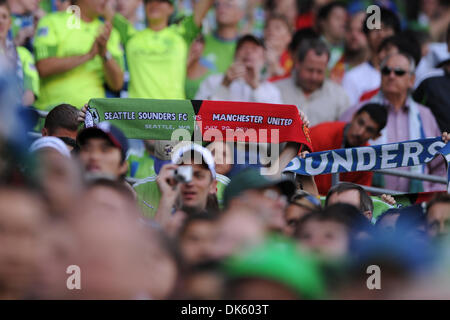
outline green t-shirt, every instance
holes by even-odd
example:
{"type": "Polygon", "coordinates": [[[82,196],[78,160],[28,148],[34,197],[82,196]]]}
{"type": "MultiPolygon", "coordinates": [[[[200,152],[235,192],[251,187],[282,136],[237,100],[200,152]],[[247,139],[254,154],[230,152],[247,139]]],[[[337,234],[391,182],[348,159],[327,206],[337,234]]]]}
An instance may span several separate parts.
{"type": "Polygon", "coordinates": [[[17,52],[22,65],[24,78],[24,90],[31,90],[37,98],[39,95],[39,76],[35,64],[34,58],[32,54],[26,48],[22,47],[17,47],[17,52]]]}
{"type": "Polygon", "coordinates": [[[171,25],[159,31],[154,31],[149,28],[138,32],[135,32],[130,24],[124,21],[123,17],[116,15],[113,22],[115,27],[119,30],[122,40],[126,47],[126,51],[127,63],[130,77],[129,84],[129,98],[136,98],[159,99],[185,99],[185,85],[187,57],[190,44],[195,38],[201,30],[195,23],[192,16],[184,18],[180,23],[171,25]]]}
{"type": "Polygon", "coordinates": [[[236,41],[227,41],[221,40],[217,38],[213,35],[206,35],[205,38],[205,46],[202,58],[204,58],[210,64],[215,65],[214,70],[209,74],[221,73],[225,73],[232,63],[233,63],[236,46],[236,41]]]}
{"type": "MultiPolygon", "coordinates": [[[[37,28],[34,45],[36,61],[54,57],[60,58],[84,55],[89,52],[96,38],[100,33],[104,24],[99,18],[89,23],[81,20],[78,28],[72,15],[65,12],[50,13],[41,19],[37,28]]],[[[41,79],[40,95],[36,105],[37,109],[48,110],[61,103],[68,103],[80,108],[92,98],[105,98],[105,78],[102,59],[98,54],[95,58],[75,68],[63,73],[47,77],[41,79]]],[[[119,33],[113,29],[108,42],[107,47],[112,56],[122,69],[124,68],[123,50],[121,46],[119,33]]]]}
{"type": "MultiPolygon", "coordinates": [[[[137,196],[138,205],[144,215],[149,218],[153,218],[158,208],[161,195],[159,188],[156,181],[157,176],[155,175],[142,180],[134,185],[133,188],[135,189],[137,196]]],[[[226,186],[229,184],[230,180],[228,177],[219,174],[218,173],[216,177],[217,183],[217,197],[219,202],[219,206],[222,207],[223,199],[223,194],[226,186]]]]}
{"type": "Polygon", "coordinates": [[[141,179],[156,175],[154,167],[154,160],[146,150],[142,154],[138,154],[130,153],[127,160],[129,168],[128,171],[127,176],[132,178],[141,179]]]}

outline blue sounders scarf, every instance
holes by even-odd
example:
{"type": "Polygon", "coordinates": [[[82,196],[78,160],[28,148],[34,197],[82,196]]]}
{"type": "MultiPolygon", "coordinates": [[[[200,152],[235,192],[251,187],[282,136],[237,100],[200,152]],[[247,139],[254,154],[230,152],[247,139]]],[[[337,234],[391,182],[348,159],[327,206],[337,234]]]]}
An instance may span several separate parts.
{"type": "MultiPolygon", "coordinates": [[[[409,139],[412,140],[423,139],[426,137],[422,123],[422,121],[419,110],[419,106],[409,95],[405,104],[409,107],[408,118],[408,125],[409,139]]],[[[423,185],[422,181],[415,179],[411,179],[409,185],[409,193],[419,193],[424,191],[423,185]]],[[[381,137],[375,141],[370,144],[386,144],[389,134],[387,126],[381,131],[381,137]]],[[[383,104],[389,104],[381,92],[375,96],[370,100],[373,102],[383,104]]],[[[410,166],[410,173],[423,174],[425,167],[421,165],[410,166]]],[[[380,185],[385,188],[384,182],[380,178],[380,185]]]]}
{"type": "Polygon", "coordinates": [[[413,140],[402,142],[363,147],[332,150],[312,153],[307,155],[305,159],[298,157],[294,158],[284,170],[297,173],[303,175],[313,176],[317,175],[361,171],[371,171],[383,169],[390,169],[402,167],[420,166],[429,162],[439,155],[443,156],[446,160],[447,168],[447,185],[449,193],[450,191],[450,143],[445,144],[440,137],[433,138],[413,140]]]}

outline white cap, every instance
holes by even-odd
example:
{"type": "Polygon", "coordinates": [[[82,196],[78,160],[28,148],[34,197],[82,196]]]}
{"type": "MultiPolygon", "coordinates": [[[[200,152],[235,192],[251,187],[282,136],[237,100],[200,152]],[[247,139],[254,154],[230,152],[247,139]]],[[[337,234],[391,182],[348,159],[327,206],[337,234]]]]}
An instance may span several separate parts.
{"type": "MultiPolygon", "coordinates": [[[[177,145],[174,149],[172,157],[172,164],[180,164],[183,160],[182,158],[185,153],[193,151],[201,155],[205,164],[206,164],[211,172],[214,179],[216,179],[216,175],[214,159],[210,151],[198,144],[191,142],[187,144],[184,143],[177,145]]],[[[194,159],[194,164],[196,163],[194,159]]]]}
{"type": "Polygon", "coordinates": [[[32,153],[40,150],[46,148],[50,148],[55,150],[65,157],[70,158],[71,158],[71,155],[69,150],[66,144],[60,139],[56,137],[55,137],[47,136],[49,137],[44,137],[40,138],[33,142],[29,149],[29,152],[32,153]]]}

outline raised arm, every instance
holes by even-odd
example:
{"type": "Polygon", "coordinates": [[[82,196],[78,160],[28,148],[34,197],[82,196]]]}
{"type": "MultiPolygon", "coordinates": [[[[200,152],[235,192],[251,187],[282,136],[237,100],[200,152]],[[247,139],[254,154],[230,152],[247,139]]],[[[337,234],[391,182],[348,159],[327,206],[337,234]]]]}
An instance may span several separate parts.
{"type": "Polygon", "coordinates": [[[194,20],[195,24],[199,27],[201,26],[202,22],[210,8],[211,8],[214,2],[214,0],[198,0],[195,5],[194,10],[194,20]]]}

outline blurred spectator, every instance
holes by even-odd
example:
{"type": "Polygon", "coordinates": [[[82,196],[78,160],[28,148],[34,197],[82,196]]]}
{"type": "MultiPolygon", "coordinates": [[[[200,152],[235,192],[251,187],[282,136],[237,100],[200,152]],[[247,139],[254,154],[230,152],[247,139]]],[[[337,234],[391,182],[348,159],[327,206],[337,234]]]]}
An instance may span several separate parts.
{"type": "MultiPolygon", "coordinates": [[[[382,105],[369,103],[361,107],[354,115],[351,122],[325,122],[311,128],[310,135],[313,144],[313,148],[315,152],[345,148],[352,148],[370,145],[368,140],[374,140],[379,137],[387,122],[387,109],[382,105]],[[322,138],[327,136],[327,140],[322,138]]],[[[371,172],[353,172],[349,173],[339,174],[339,181],[344,181],[351,182],[362,185],[371,186],[373,173],[371,172]]],[[[332,185],[332,175],[320,175],[314,177],[320,194],[325,195],[332,185]]]]}
{"type": "Polygon", "coordinates": [[[117,12],[125,18],[133,25],[136,30],[142,30],[146,28],[145,21],[145,14],[142,18],[139,14],[144,11],[143,6],[143,0],[115,0],[117,5],[117,12]]]}
{"type": "Polygon", "coordinates": [[[0,247],[0,281],[2,284],[0,290],[0,299],[5,300],[14,300],[27,299],[32,289],[36,284],[36,274],[38,270],[39,257],[41,246],[41,238],[44,226],[47,221],[46,211],[46,207],[43,199],[26,189],[19,189],[8,186],[4,186],[0,188],[0,240],[2,244],[0,247]]]}
{"type": "Polygon", "coordinates": [[[221,264],[215,261],[207,261],[187,269],[182,276],[182,289],[180,290],[178,298],[190,300],[218,300],[223,299],[224,292],[225,277],[222,271],[221,264]]]}
{"type": "Polygon", "coordinates": [[[358,12],[349,18],[346,29],[344,51],[342,56],[336,63],[330,72],[330,78],[338,83],[341,83],[346,72],[366,61],[368,59],[369,51],[368,42],[363,30],[363,25],[366,16],[364,12],[358,12]]]}
{"type": "Polygon", "coordinates": [[[66,11],[67,9],[71,4],[72,0],[55,0],[53,1],[56,11],[66,11]]]}
{"type": "MultiPolygon", "coordinates": [[[[386,105],[388,110],[388,119],[386,127],[383,131],[381,137],[374,142],[380,144],[405,141],[437,136],[441,135],[436,121],[429,109],[413,101],[410,91],[414,84],[414,79],[415,63],[413,58],[406,53],[399,53],[388,56],[381,65],[382,74],[381,91],[369,101],[386,105]]],[[[425,191],[435,191],[445,188],[441,185],[417,180],[385,175],[383,181],[377,182],[377,186],[383,187],[386,186],[393,190],[414,193],[425,191]]],[[[425,166],[398,168],[398,170],[406,170],[421,173],[432,174],[441,176],[445,174],[445,168],[441,159],[436,159],[425,166]]],[[[359,106],[355,106],[346,111],[342,116],[341,120],[348,121],[359,106]]]]}
{"type": "Polygon", "coordinates": [[[158,160],[162,160],[159,162],[165,163],[169,161],[173,150],[174,142],[159,140],[161,141],[143,140],[144,145],[144,149],[137,152],[130,150],[127,159],[129,168],[127,173],[127,177],[139,179],[143,179],[154,176],[159,172],[160,167],[155,164],[158,160]]]}
{"type": "Polygon", "coordinates": [[[432,38],[435,42],[443,41],[445,37],[445,31],[447,26],[450,22],[450,7],[447,1],[435,0],[413,0],[406,3],[407,9],[407,15],[410,27],[416,29],[424,29],[429,31],[432,38]]]}
{"type": "Polygon", "coordinates": [[[218,73],[225,73],[233,62],[233,58],[235,51],[238,38],[238,31],[239,21],[244,17],[245,11],[245,1],[241,0],[217,0],[215,3],[215,8],[217,28],[213,33],[205,36],[205,46],[203,54],[203,58],[210,64],[214,66],[208,75],[218,73]]]}
{"type": "Polygon", "coordinates": [[[4,56],[11,68],[14,68],[22,83],[23,95],[21,101],[22,105],[26,106],[30,106],[34,103],[35,99],[39,94],[39,77],[34,63],[34,59],[31,53],[24,47],[16,47],[12,41],[8,37],[8,33],[12,24],[10,8],[6,0],[2,0],[0,3],[0,56],[4,56]]]}
{"type": "Polygon", "coordinates": [[[301,218],[295,232],[295,237],[302,248],[307,250],[324,259],[344,259],[350,252],[350,248],[352,232],[351,219],[348,217],[349,211],[354,211],[354,214],[361,214],[354,206],[339,204],[329,205],[326,209],[311,212],[301,218]]]}
{"type": "Polygon", "coordinates": [[[430,73],[419,80],[420,82],[414,92],[413,95],[414,100],[429,107],[439,125],[440,131],[450,131],[450,115],[448,111],[450,108],[450,43],[450,24],[449,22],[447,33],[447,44],[449,55],[439,63],[440,70],[437,72],[430,73]]]}
{"type": "Polygon", "coordinates": [[[264,30],[264,42],[266,47],[267,71],[268,81],[275,81],[289,76],[294,65],[293,58],[289,52],[288,47],[292,39],[292,30],[285,17],[280,15],[272,15],[267,18],[264,30]]]}
{"type": "Polygon", "coordinates": [[[42,136],[53,136],[63,138],[63,137],[72,139],[75,142],[78,132],[78,128],[79,124],[78,119],[78,110],[74,106],[67,104],[62,104],[57,106],[48,113],[45,119],[44,127],[41,132],[42,132],[42,136]]]}
{"type": "Polygon", "coordinates": [[[163,263],[163,254],[157,255],[158,245],[155,240],[149,241],[142,226],[135,217],[131,217],[123,214],[112,214],[107,206],[97,203],[98,197],[91,197],[90,201],[80,204],[77,208],[78,214],[71,215],[70,226],[74,234],[75,246],[70,262],[80,267],[81,273],[81,290],[71,290],[69,296],[73,299],[130,299],[148,298],[153,293],[149,289],[149,281],[155,271],[159,271],[159,279],[167,281],[170,286],[170,279],[164,276],[173,270],[165,265],[167,269],[165,274],[154,267],[163,263]]]}
{"type": "Polygon", "coordinates": [[[288,236],[293,236],[299,222],[305,215],[313,211],[321,210],[320,200],[306,192],[301,190],[296,192],[291,198],[288,206],[285,212],[285,225],[284,234],[288,236]]]}
{"type": "Polygon", "coordinates": [[[123,51],[120,46],[120,40],[118,32],[114,29],[109,21],[102,22],[99,17],[104,13],[106,2],[101,0],[76,0],[81,12],[81,19],[77,20],[71,13],[59,12],[48,14],[39,23],[34,44],[38,69],[41,79],[41,92],[35,107],[45,110],[50,110],[53,106],[63,103],[69,103],[81,109],[84,104],[92,98],[100,98],[105,97],[104,83],[113,91],[119,91],[123,84],[123,51]]]}
{"type": "Polygon", "coordinates": [[[186,67],[189,46],[201,30],[201,23],[208,10],[212,5],[213,0],[203,0],[196,3],[193,16],[186,17],[178,24],[169,25],[170,16],[174,13],[174,0],[144,0],[148,25],[146,29],[141,31],[136,31],[132,25],[122,16],[115,14],[113,21],[115,27],[119,30],[122,41],[126,48],[127,63],[130,75],[129,92],[129,98],[176,99],[185,99],[185,89],[186,67]]]}
{"type": "Polygon", "coordinates": [[[335,83],[325,78],[327,66],[329,59],[329,52],[327,46],[321,40],[313,39],[306,39],[300,43],[294,70],[291,78],[278,81],[275,84],[280,90],[283,103],[296,105],[298,109],[304,112],[308,118],[312,126],[327,121],[336,121],[349,105],[348,97],[343,89],[335,83]]]}
{"type": "Polygon", "coordinates": [[[215,232],[215,223],[218,217],[214,214],[211,214],[207,212],[200,213],[189,216],[184,222],[178,235],[178,242],[184,263],[189,266],[191,266],[209,261],[213,255],[212,251],[215,232]]]}
{"type": "Polygon", "coordinates": [[[406,238],[414,239],[414,241],[421,241],[428,242],[427,231],[427,223],[425,215],[421,204],[415,204],[410,206],[401,208],[399,212],[400,213],[397,219],[395,227],[395,231],[403,237],[406,238]]]}
{"type": "Polygon", "coordinates": [[[276,86],[266,81],[262,81],[262,72],[264,67],[265,61],[264,55],[265,51],[264,45],[261,40],[251,35],[246,35],[240,38],[236,46],[236,50],[234,62],[224,75],[211,75],[203,81],[196,96],[197,100],[213,100],[236,101],[276,103],[280,104],[282,103],[279,91],[276,86]]]}
{"type": "Polygon", "coordinates": [[[397,208],[393,208],[388,210],[379,216],[376,222],[376,227],[378,232],[386,234],[387,233],[391,234],[395,232],[396,230],[396,223],[399,217],[400,213],[401,210],[397,208]]]}
{"type": "Polygon", "coordinates": [[[250,211],[262,217],[266,226],[267,230],[278,232],[282,232],[285,227],[284,212],[288,204],[287,200],[292,196],[295,190],[295,186],[293,182],[289,180],[273,180],[260,174],[259,170],[254,168],[248,168],[243,170],[232,178],[230,184],[226,187],[224,195],[224,204],[226,209],[231,210],[236,210],[239,208],[246,208],[250,211]]]}
{"type": "Polygon", "coordinates": [[[207,75],[209,71],[213,69],[213,66],[203,57],[202,57],[205,45],[205,39],[203,35],[199,35],[192,43],[188,54],[187,71],[185,88],[186,94],[186,99],[194,99],[196,95],[201,84],[207,75]]]}
{"type": "Polygon", "coordinates": [[[350,105],[352,106],[356,104],[363,93],[366,92],[377,89],[380,84],[380,79],[379,66],[381,62],[378,58],[377,53],[381,42],[386,38],[400,32],[400,22],[396,14],[388,9],[381,8],[381,29],[369,29],[368,24],[368,20],[371,16],[367,15],[363,26],[363,30],[366,35],[368,41],[370,52],[369,60],[354,68],[345,74],[342,81],[342,85],[350,99],[350,105]]]}
{"type": "Polygon", "coordinates": [[[131,188],[128,187],[119,181],[106,178],[99,178],[90,180],[85,189],[85,193],[82,198],[88,203],[92,201],[96,203],[97,205],[105,207],[108,211],[110,215],[123,215],[136,218],[140,218],[141,216],[135,201],[135,196],[131,188]]]}
{"type": "Polygon", "coordinates": [[[372,220],[373,212],[374,208],[372,200],[367,193],[362,187],[352,183],[347,182],[343,182],[336,185],[329,189],[326,199],[325,204],[326,207],[330,206],[336,203],[345,203],[350,204],[354,206],[370,221],[372,220]]]}
{"type": "Polygon", "coordinates": [[[344,53],[344,42],[346,33],[347,17],[346,5],[342,2],[334,1],[320,8],[317,17],[317,28],[321,34],[321,38],[327,45],[330,52],[330,57],[328,63],[328,70],[331,70],[340,59],[344,53]]]}
{"type": "Polygon", "coordinates": [[[35,32],[35,28],[38,22],[45,14],[43,10],[39,8],[39,4],[40,0],[7,0],[10,8],[13,20],[12,23],[12,35],[14,42],[17,46],[23,46],[27,47],[32,52],[32,40],[35,32]]]}
{"type": "Polygon", "coordinates": [[[353,248],[352,253],[353,259],[350,260],[350,265],[346,272],[341,284],[335,288],[337,293],[336,299],[381,300],[392,299],[391,294],[418,279],[432,269],[433,265],[433,255],[428,244],[410,237],[405,237],[400,233],[398,234],[375,234],[373,238],[362,241],[358,241],[353,248]],[[378,282],[376,276],[369,278],[370,275],[380,274],[381,271],[381,286],[377,287],[378,282]],[[372,289],[368,284],[376,288],[376,290],[372,289]]]}
{"type": "Polygon", "coordinates": [[[303,252],[299,252],[291,242],[269,240],[265,243],[244,251],[244,252],[237,254],[225,261],[226,274],[230,280],[226,283],[225,299],[236,300],[276,300],[321,299],[326,295],[323,275],[316,260],[303,252]]]}
{"type": "MultiPolygon", "coordinates": [[[[306,28],[298,30],[293,34],[292,39],[288,47],[288,50],[292,57],[297,57],[298,53],[298,49],[301,43],[304,39],[317,39],[320,37],[319,36],[313,28],[306,28]]],[[[294,63],[295,65],[295,60],[294,63]]]]}
{"type": "Polygon", "coordinates": [[[54,137],[44,137],[35,141],[30,148],[30,155],[36,160],[36,165],[27,173],[35,177],[36,183],[45,198],[49,207],[49,212],[52,217],[59,218],[64,217],[67,213],[79,200],[82,196],[85,187],[82,172],[81,166],[70,158],[69,147],[62,142],[61,139],[54,137]]]}
{"type": "Polygon", "coordinates": [[[58,153],[61,156],[65,157],[66,159],[70,159],[71,156],[68,148],[61,139],[54,137],[41,137],[33,142],[30,147],[30,153],[45,151],[50,151],[58,153]]]}
{"type": "Polygon", "coordinates": [[[285,17],[287,22],[289,26],[292,31],[295,27],[296,21],[299,11],[298,5],[298,1],[294,0],[265,0],[265,6],[266,14],[269,18],[272,15],[280,15],[285,17]]]}
{"type": "Polygon", "coordinates": [[[426,217],[428,236],[435,238],[442,237],[448,235],[450,232],[450,196],[445,194],[437,194],[427,205],[427,212],[426,217]]]}
{"type": "Polygon", "coordinates": [[[77,137],[77,141],[80,147],[79,158],[87,174],[99,174],[108,176],[114,179],[120,179],[124,177],[128,169],[128,165],[125,159],[128,149],[128,141],[120,130],[114,126],[106,122],[102,122],[96,127],[87,128],[81,131],[77,137]]]}

